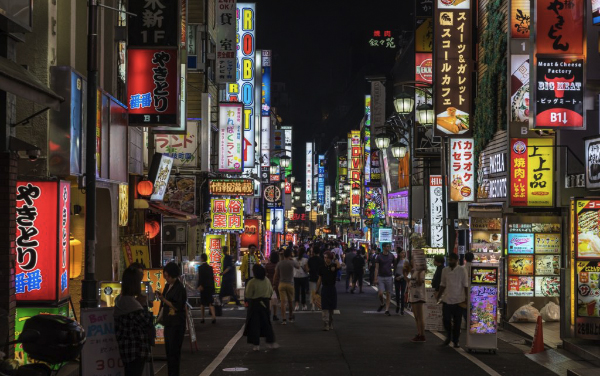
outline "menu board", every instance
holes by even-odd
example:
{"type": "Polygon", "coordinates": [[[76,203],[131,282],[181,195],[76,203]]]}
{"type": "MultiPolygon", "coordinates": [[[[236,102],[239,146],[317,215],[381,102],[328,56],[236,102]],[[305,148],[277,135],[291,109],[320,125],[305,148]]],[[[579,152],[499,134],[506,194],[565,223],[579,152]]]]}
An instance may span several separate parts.
{"type": "Polygon", "coordinates": [[[530,233],[508,233],[508,254],[530,254],[534,253],[534,234],[530,233]]]}
{"type": "Polygon", "coordinates": [[[560,255],[535,255],[535,275],[560,275],[560,255]]]}
{"type": "Polygon", "coordinates": [[[596,261],[577,261],[578,281],[578,295],[577,312],[579,317],[600,317],[600,262],[596,261]]]}
{"type": "Polygon", "coordinates": [[[561,234],[545,233],[535,233],[535,254],[544,254],[548,253],[559,254],[561,249],[561,234]]]}
{"type": "Polygon", "coordinates": [[[471,283],[474,284],[493,284],[493,285],[497,284],[498,278],[498,268],[481,268],[471,267],[471,283]]]}
{"type": "Polygon", "coordinates": [[[535,297],[560,297],[560,277],[556,276],[541,276],[543,277],[535,276],[535,297]]]}
{"type": "Polygon", "coordinates": [[[508,255],[508,275],[534,275],[534,255],[521,255],[517,256],[513,255],[508,255]]]}
{"type": "Polygon", "coordinates": [[[579,200],[576,205],[577,215],[576,214],[577,226],[577,257],[579,258],[600,259],[600,228],[599,224],[600,220],[599,216],[600,206],[600,201],[579,200]]]}
{"type": "Polygon", "coordinates": [[[470,291],[470,323],[469,332],[473,334],[495,334],[497,331],[497,300],[498,288],[490,286],[471,286],[470,291]]]}
{"type": "Polygon", "coordinates": [[[508,297],[534,297],[534,277],[526,276],[508,276],[508,297]]]}

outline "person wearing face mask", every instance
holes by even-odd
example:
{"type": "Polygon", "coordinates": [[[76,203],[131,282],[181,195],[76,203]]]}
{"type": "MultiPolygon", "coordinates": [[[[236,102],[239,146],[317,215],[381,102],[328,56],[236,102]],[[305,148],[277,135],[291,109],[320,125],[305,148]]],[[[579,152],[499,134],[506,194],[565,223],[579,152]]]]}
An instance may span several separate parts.
{"type": "Polygon", "coordinates": [[[333,330],[333,313],[336,308],[337,310],[337,296],[336,285],[337,273],[341,268],[339,262],[333,260],[334,256],[332,252],[328,251],[324,253],[325,259],[325,264],[320,267],[319,272],[319,278],[317,282],[316,290],[315,294],[321,296],[321,301],[322,317],[324,325],[323,331],[333,330]]]}

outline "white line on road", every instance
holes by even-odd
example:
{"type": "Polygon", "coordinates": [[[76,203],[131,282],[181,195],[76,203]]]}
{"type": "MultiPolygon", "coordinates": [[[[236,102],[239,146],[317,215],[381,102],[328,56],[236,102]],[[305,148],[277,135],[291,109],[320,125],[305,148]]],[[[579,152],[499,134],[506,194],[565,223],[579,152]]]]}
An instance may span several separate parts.
{"type": "Polygon", "coordinates": [[[235,345],[239,340],[242,336],[244,331],[245,325],[242,326],[242,327],[236,334],[227,344],[219,354],[209,365],[199,376],[210,376],[214,371],[222,362],[231,351],[235,345]]]}

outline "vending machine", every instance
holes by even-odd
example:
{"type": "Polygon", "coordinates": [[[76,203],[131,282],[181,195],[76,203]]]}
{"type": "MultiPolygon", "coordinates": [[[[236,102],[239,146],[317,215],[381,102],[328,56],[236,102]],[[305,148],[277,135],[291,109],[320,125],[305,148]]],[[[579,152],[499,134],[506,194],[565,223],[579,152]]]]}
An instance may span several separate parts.
{"type": "Polygon", "coordinates": [[[468,323],[466,341],[466,349],[470,352],[474,350],[485,350],[495,353],[497,349],[497,338],[498,322],[497,318],[498,298],[498,266],[493,266],[489,265],[481,266],[473,265],[470,272],[467,305],[467,313],[468,323]]]}

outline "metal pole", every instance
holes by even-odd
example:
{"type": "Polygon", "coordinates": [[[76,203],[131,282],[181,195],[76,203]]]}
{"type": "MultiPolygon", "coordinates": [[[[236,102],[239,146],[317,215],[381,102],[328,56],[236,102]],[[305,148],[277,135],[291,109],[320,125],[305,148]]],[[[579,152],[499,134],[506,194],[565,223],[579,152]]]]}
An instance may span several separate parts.
{"type": "Polygon", "coordinates": [[[96,221],[96,140],[97,108],[98,72],[98,58],[97,54],[98,32],[97,17],[98,7],[97,0],[89,0],[88,7],[88,40],[87,63],[87,98],[86,157],[85,183],[86,195],[85,232],[85,271],[82,283],[82,293],[81,308],[90,308],[97,307],[97,282],[95,278],[96,221]]]}
{"type": "Polygon", "coordinates": [[[442,138],[442,152],[441,165],[442,187],[442,198],[443,232],[443,237],[444,247],[446,251],[446,254],[448,254],[448,243],[447,239],[448,235],[447,210],[447,167],[446,142],[447,142],[446,138],[442,138]]]}
{"type": "Polygon", "coordinates": [[[415,122],[410,124],[409,137],[409,164],[408,169],[409,167],[408,174],[409,179],[408,192],[408,216],[409,238],[413,228],[412,225],[413,217],[412,212],[413,214],[412,199],[412,179],[414,156],[414,144],[413,140],[414,134],[414,128],[415,122]]]}

